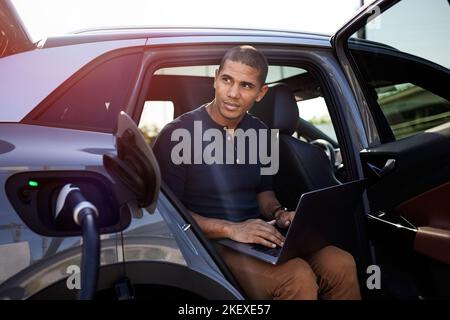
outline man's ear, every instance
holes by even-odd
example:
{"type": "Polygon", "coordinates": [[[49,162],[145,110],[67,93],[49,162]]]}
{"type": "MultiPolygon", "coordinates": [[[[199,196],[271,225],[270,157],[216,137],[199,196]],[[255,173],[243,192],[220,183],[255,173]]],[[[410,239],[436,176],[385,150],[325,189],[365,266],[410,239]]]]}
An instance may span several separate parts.
{"type": "Polygon", "coordinates": [[[267,92],[269,88],[269,86],[267,85],[263,85],[261,88],[259,93],[256,99],[257,102],[261,101],[267,92]]]}
{"type": "Polygon", "coordinates": [[[217,68],[215,71],[214,83],[213,86],[215,90],[216,88],[216,82],[219,74],[219,70],[217,68]]]}

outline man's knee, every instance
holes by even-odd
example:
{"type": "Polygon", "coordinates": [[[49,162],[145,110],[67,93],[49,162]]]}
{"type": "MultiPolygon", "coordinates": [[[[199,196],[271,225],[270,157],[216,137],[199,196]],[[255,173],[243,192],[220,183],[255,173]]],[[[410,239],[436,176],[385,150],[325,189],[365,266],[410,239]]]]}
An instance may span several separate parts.
{"type": "Polygon", "coordinates": [[[336,247],[332,246],[327,246],[317,252],[311,256],[308,260],[314,271],[320,278],[324,277],[328,278],[345,277],[350,276],[356,273],[356,266],[355,261],[352,255],[345,251],[336,247]]]}
{"type": "Polygon", "coordinates": [[[317,278],[313,271],[307,262],[298,258],[294,258],[279,266],[283,275],[284,276],[278,278],[279,284],[278,290],[275,292],[274,297],[280,299],[317,299],[318,287],[317,282],[317,278]]]}
{"type": "Polygon", "coordinates": [[[317,279],[316,275],[315,274],[309,265],[306,261],[298,258],[294,258],[285,263],[289,265],[289,271],[290,275],[298,281],[304,283],[316,283],[317,279]]]}
{"type": "Polygon", "coordinates": [[[317,272],[320,279],[319,283],[322,291],[321,296],[324,299],[346,299],[357,300],[361,298],[356,268],[356,264],[353,256],[349,253],[336,247],[331,246],[325,248],[320,251],[318,256],[314,260],[317,272]]]}
{"type": "Polygon", "coordinates": [[[352,255],[346,251],[339,248],[332,246],[330,246],[323,249],[328,251],[328,256],[332,263],[330,265],[334,270],[342,272],[346,274],[353,273],[356,271],[356,264],[354,259],[352,255]]]}

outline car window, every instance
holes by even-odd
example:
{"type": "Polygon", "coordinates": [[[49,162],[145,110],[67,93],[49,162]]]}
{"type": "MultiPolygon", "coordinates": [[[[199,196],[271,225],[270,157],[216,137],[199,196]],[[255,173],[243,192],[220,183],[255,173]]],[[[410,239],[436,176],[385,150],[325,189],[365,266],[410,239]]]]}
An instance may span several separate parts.
{"type": "MultiPolygon", "coordinates": [[[[160,68],[154,72],[151,87],[147,98],[144,103],[139,124],[140,129],[148,143],[152,144],[155,139],[163,127],[175,118],[213,99],[214,95],[213,83],[215,72],[219,67],[218,65],[200,65],[196,66],[187,66],[160,68]]],[[[306,73],[306,70],[300,68],[285,66],[269,66],[267,81],[269,83],[306,73]]]]}
{"type": "Polygon", "coordinates": [[[416,85],[409,83],[401,83],[393,85],[376,87],[377,100],[396,138],[402,138],[440,125],[450,121],[450,102],[444,98],[434,94],[416,85]]]}
{"type": "MultiPolygon", "coordinates": [[[[162,68],[156,71],[154,75],[174,75],[197,76],[215,77],[215,72],[219,67],[219,65],[206,65],[202,66],[196,66],[176,67],[162,68]]],[[[286,78],[304,73],[306,71],[302,69],[294,67],[284,66],[269,66],[266,82],[269,83],[275,82],[286,78]]]]}
{"type": "Polygon", "coordinates": [[[156,138],[159,133],[165,125],[173,120],[174,116],[174,103],[171,101],[152,101],[148,100],[150,101],[145,101],[138,127],[142,133],[147,142],[151,145],[156,138]]]}
{"type": "MultiPolygon", "coordinates": [[[[54,100],[48,104],[37,107],[45,110],[33,119],[40,123],[51,125],[72,127],[96,131],[100,131],[113,132],[117,121],[117,117],[119,112],[126,109],[129,95],[135,83],[136,76],[141,54],[130,54],[108,60],[96,67],[85,76],[78,80],[62,93],[57,89],[53,94],[54,100]]],[[[69,82],[74,80],[68,79],[69,82]]]]}
{"type": "Polygon", "coordinates": [[[348,40],[349,51],[362,77],[369,103],[374,105],[375,111],[380,110],[392,132],[392,136],[397,140],[450,122],[450,94],[448,90],[448,84],[450,80],[450,55],[450,42],[446,40],[450,38],[450,6],[448,1],[442,0],[430,1],[404,0],[389,8],[384,12],[371,19],[348,40]]]}
{"type": "MultiPolygon", "coordinates": [[[[329,137],[335,141],[337,141],[337,138],[325,100],[323,97],[317,97],[312,99],[296,101],[299,109],[299,117],[308,122],[329,137]]],[[[308,141],[308,138],[301,136],[299,138],[305,141],[308,141]]]]}
{"type": "MultiPolygon", "coordinates": [[[[214,98],[213,93],[213,77],[218,65],[203,65],[199,66],[171,67],[158,69],[154,74],[153,83],[149,96],[168,100],[147,100],[144,105],[139,125],[148,142],[153,142],[162,128],[176,116],[191,110],[214,98]],[[177,90],[170,90],[170,88],[177,88],[177,90]]],[[[326,103],[316,78],[305,69],[297,67],[269,65],[268,83],[277,80],[291,81],[297,89],[295,93],[300,117],[309,123],[328,137],[337,142],[336,136],[326,103]]],[[[305,129],[295,133],[294,136],[305,141],[311,141],[319,138],[305,129]]]]}
{"type": "Polygon", "coordinates": [[[447,68],[450,68],[450,58],[448,54],[450,47],[450,42],[444,39],[450,39],[450,6],[447,0],[421,1],[423,0],[402,0],[381,14],[375,14],[372,19],[352,36],[353,39],[369,41],[375,44],[382,44],[389,47],[427,60],[447,68]]]}

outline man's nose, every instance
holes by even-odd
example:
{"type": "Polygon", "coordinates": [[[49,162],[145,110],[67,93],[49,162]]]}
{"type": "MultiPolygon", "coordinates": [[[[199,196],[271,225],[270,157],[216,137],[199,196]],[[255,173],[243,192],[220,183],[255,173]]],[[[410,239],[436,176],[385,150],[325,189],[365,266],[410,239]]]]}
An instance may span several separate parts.
{"type": "Polygon", "coordinates": [[[228,93],[228,97],[236,99],[239,98],[240,93],[239,89],[239,85],[238,84],[234,84],[229,88],[228,93]]]}

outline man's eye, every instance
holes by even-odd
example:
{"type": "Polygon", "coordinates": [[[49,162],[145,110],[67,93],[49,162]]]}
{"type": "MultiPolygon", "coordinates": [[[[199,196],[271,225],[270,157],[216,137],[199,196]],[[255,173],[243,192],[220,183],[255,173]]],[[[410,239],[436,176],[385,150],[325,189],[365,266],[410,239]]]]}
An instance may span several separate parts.
{"type": "Polygon", "coordinates": [[[246,89],[251,89],[252,87],[252,85],[250,84],[243,84],[242,87],[246,89]]]}
{"type": "Polygon", "coordinates": [[[227,83],[230,82],[230,79],[226,77],[225,77],[221,79],[223,80],[223,81],[227,83]]]}

